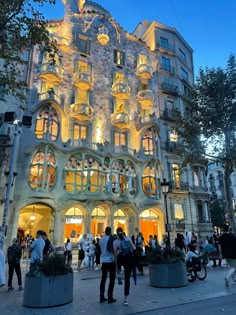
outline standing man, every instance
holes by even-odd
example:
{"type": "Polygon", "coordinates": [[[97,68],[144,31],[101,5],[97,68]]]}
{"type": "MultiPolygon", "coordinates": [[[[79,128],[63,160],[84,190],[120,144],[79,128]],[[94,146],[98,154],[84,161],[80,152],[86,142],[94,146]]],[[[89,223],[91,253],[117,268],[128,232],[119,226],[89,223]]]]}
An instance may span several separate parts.
{"type": "Polygon", "coordinates": [[[225,287],[229,287],[230,280],[232,279],[235,274],[236,266],[236,237],[234,234],[230,233],[230,229],[229,225],[224,225],[223,228],[223,233],[219,238],[219,243],[218,245],[220,257],[221,261],[224,257],[225,258],[230,268],[228,273],[226,277],[225,278],[225,287]]]}
{"type": "Polygon", "coordinates": [[[109,281],[108,292],[108,304],[116,302],[116,299],[113,298],[113,293],[115,281],[116,272],[115,259],[113,251],[108,248],[108,240],[110,241],[112,237],[111,234],[111,229],[110,227],[106,227],[105,231],[105,235],[100,239],[101,257],[102,266],[101,271],[102,269],[102,276],[100,284],[100,303],[106,302],[107,300],[104,295],[105,293],[105,287],[108,271],[109,273],[109,277],[110,277],[109,281]]]}
{"type": "Polygon", "coordinates": [[[12,285],[12,282],[14,271],[15,270],[17,277],[18,281],[19,291],[23,290],[22,283],[21,271],[20,262],[22,255],[22,251],[21,247],[18,242],[18,238],[14,238],[12,242],[12,245],[8,247],[7,253],[7,257],[9,269],[8,286],[8,291],[13,291],[14,289],[12,285]]]}
{"type": "Polygon", "coordinates": [[[39,230],[40,231],[37,231],[36,239],[33,241],[30,247],[31,257],[31,264],[33,264],[39,262],[43,260],[43,251],[45,246],[45,242],[43,238],[44,234],[44,232],[39,230]]]}

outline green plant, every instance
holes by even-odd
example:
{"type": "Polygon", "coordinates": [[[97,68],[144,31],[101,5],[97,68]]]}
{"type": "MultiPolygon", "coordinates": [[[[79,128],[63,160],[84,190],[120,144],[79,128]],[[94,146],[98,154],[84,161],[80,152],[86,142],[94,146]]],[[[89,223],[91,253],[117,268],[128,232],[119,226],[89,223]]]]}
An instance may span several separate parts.
{"type": "Polygon", "coordinates": [[[65,262],[65,258],[63,254],[54,253],[51,255],[46,259],[44,261],[31,264],[29,272],[28,271],[27,276],[34,277],[41,277],[46,276],[44,277],[57,276],[64,275],[70,273],[72,273],[72,268],[67,266],[65,262]]]}
{"type": "Polygon", "coordinates": [[[185,260],[184,253],[181,251],[176,249],[168,248],[163,249],[157,248],[159,249],[149,251],[149,252],[147,255],[147,261],[151,264],[169,264],[181,262],[185,262],[185,260]]]}

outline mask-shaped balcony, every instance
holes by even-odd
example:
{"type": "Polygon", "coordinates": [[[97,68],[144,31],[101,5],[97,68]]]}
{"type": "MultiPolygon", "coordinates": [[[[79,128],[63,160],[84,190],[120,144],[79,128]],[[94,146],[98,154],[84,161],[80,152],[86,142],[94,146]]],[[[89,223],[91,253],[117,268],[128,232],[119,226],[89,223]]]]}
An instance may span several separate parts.
{"type": "Polygon", "coordinates": [[[140,77],[141,78],[146,80],[151,79],[153,71],[153,70],[152,66],[145,64],[140,64],[142,65],[138,65],[136,69],[136,76],[140,77]]]}
{"type": "Polygon", "coordinates": [[[58,103],[59,106],[61,103],[60,95],[59,97],[55,92],[53,88],[50,88],[48,91],[37,94],[39,95],[39,98],[40,102],[45,101],[54,101],[58,103]]]}
{"type": "Polygon", "coordinates": [[[56,83],[59,83],[61,80],[61,67],[55,64],[49,63],[43,63],[40,69],[39,77],[42,79],[56,83]]]}
{"type": "Polygon", "coordinates": [[[119,99],[124,100],[129,99],[130,97],[130,88],[126,82],[120,82],[113,84],[111,91],[111,95],[119,99]]]}
{"type": "Polygon", "coordinates": [[[73,78],[73,85],[81,89],[82,90],[87,90],[91,89],[91,74],[89,73],[84,72],[80,70],[78,72],[74,73],[73,78]]]}
{"type": "Polygon", "coordinates": [[[137,95],[137,101],[141,104],[143,109],[148,108],[153,105],[154,97],[153,92],[150,90],[141,90],[143,91],[139,91],[137,95]]]}
{"type": "Polygon", "coordinates": [[[135,118],[135,125],[137,130],[139,130],[145,127],[155,125],[157,128],[158,126],[158,120],[155,113],[151,113],[153,114],[143,115],[137,115],[135,118]]]}
{"type": "Polygon", "coordinates": [[[129,115],[127,113],[123,112],[117,112],[119,113],[115,113],[111,115],[111,123],[112,125],[117,127],[120,128],[128,128],[129,126],[129,115]]]}
{"type": "Polygon", "coordinates": [[[70,117],[75,118],[81,121],[87,121],[91,120],[93,112],[93,108],[88,104],[82,103],[77,103],[70,105],[69,112],[70,117]]]}

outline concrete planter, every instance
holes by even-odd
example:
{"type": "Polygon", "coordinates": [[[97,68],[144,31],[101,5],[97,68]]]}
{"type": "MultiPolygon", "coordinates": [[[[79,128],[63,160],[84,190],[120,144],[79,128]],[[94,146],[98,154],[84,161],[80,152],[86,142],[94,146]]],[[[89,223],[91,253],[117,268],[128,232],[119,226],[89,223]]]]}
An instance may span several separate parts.
{"type": "Polygon", "coordinates": [[[24,293],[23,305],[27,307],[33,307],[37,308],[57,306],[66,304],[72,302],[73,298],[73,272],[65,275],[48,277],[42,277],[38,278],[26,276],[25,278],[24,293]]]}
{"type": "Polygon", "coordinates": [[[171,288],[180,287],[188,285],[187,274],[186,266],[185,263],[179,262],[178,263],[166,264],[150,264],[149,267],[149,275],[150,285],[155,287],[164,288],[171,288]]]}

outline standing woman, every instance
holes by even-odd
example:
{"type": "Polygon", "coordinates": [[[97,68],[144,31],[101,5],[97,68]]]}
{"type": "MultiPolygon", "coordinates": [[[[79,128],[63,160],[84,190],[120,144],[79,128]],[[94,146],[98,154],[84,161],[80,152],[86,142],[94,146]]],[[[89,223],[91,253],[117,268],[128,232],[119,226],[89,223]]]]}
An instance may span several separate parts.
{"type": "Polygon", "coordinates": [[[128,306],[128,299],[130,288],[130,278],[135,262],[134,252],[136,248],[132,241],[130,237],[125,236],[122,228],[120,227],[118,228],[117,229],[117,239],[114,241],[113,246],[115,258],[117,269],[121,264],[124,268],[124,279],[125,283],[124,288],[124,300],[123,305],[128,306]]]}
{"type": "Polygon", "coordinates": [[[65,253],[64,251],[65,258],[67,262],[68,265],[70,265],[72,261],[72,245],[69,238],[68,238],[66,243],[65,246],[65,253]]]}

